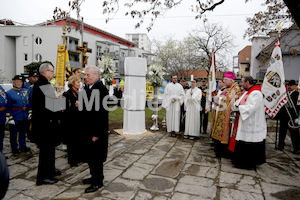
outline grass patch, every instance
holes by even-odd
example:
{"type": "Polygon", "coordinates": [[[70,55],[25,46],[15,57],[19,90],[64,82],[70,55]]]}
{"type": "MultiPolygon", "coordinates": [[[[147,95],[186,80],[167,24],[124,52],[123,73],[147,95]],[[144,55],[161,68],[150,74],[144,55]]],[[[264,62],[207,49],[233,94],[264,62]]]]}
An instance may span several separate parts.
{"type": "MultiPolygon", "coordinates": [[[[123,111],[122,107],[118,107],[116,110],[112,111],[109,112],[109,122],[110,128],[122,128],[123,124],[123,111]]],[[[147,107],[145,109],[145,120],[147,127],[152,125],[153,121],[152,122],[151,116],[155,113],[147,107]]],[[[165,116],[166,113],[165,110],[162,109],[158,111],[158,121],[161,122],[165,116]]]]}

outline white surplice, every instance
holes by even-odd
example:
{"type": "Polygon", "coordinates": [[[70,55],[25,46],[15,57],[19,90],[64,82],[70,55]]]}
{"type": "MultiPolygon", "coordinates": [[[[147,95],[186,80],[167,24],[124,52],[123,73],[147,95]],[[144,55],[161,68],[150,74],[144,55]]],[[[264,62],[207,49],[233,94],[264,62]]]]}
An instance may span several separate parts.
{"type": "Polygon", "coordinates": [[[187,90],[184,100],[184,102],[186,110],[185,127],[185,131],[184,135],[200,137],[200,115],[202,91],[199,88],[195,87],[195,88],[187,90]],[[191,92],[193,92],[192,96],[191,93],[191,92]]]}
{"type": "MultiPolygon", "coordinates": [[[[240,115],[239,120],[238,128],[236,138],[237,141],[254,142],[262,142],[266,137],[267,132],[267,128],[265,116],[265,109],[263,99],[263,95],[260,91],[256,90],[251,92],[246,101],[244,105],[240,105],[239,108],[240,115]]],[[[247,92],[245,92],[235,103],[235,105],[238,105],[243,98],[244,96],[247,92]]]]}
{"type": "Polygon", "coordinates": [[[173,132],[171,131],[179,132],[180,124],[180,106],[182,105],[184,98],[184,92],[183,87],[178,83],[173,84],[172,82],[168,84],[167,85],[164,92],[164,96],[162,104],[162,107],[166,109],[167,130],[167,132],[173,132]],[[179,98],[178,99],[177,101],[172,100],[175,98],[179,98]]]}

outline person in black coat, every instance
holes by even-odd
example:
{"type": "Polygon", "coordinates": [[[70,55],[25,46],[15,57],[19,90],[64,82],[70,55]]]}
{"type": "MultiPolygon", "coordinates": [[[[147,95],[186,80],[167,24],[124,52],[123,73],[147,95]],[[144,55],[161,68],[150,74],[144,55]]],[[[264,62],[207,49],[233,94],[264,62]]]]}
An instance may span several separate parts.
{"type": "Polygon", "coordinates": [[[289,129],[291,137],[293,148],[293,153],[296,154],[300,154],[299,147],[300,142],[299,129],[293,129],[289,127],[288,126],[289,121],[291,120],[289,115],[287,111],[288,110],[292,118],[293,122],[296,127],[299,123],[298,120],[299,106],[297,106],[297,102],[299,94],[299,93],[300,92],[296,91],[297,85],[295,80],[291,80],[288,84],[288,90],[287,95],[288,101],[280,110],[278,114],[278,118],[280,119],[279,142],[278,147],[279,150],[283,150],[285,145],[285,139],[287,131],[287,129],[289,129]]]}
{"type": "Polygon", "coordinates": [[[47,109],[45,103],[45,93],[48,96],[55,97],[54,90],[49,81],[53,78],[54,74],[53,66],[49,63],[45,63],[40,66],[39,70],[40,76],[37,82],[33,85],[32,108],[32,139],[39,147],[39,160],[36,185],[49,184],[53,184],[59,181],[53,177],[56,175],[55,168],[55,148],[57,144],[58,133],[56,129],[58,125],[58,118],[55,113],[47,109]]]}
{"type": "Polygon", "coordinates": [[[82,117],[81,114],[78,109],[79,102],[78,101],[78,92],[81,86],[80,77],[75,75],[70,76],[68,82],[68,87],[70,88],[68,91],[64,92],[63,96],[66,97],[66,109],[64,112],[63,122],[64,132],[64,141],[67,145],[68,159],[68,163],[72,166],[78,166],[78,163],[82,161],[83,156],[82,155],[81,144],[81,140],[80,136],[81,132],[79,127],[82,121],[82,117]]]}
{"type": "Polygon", "coordinates": [[[206,104],[207,89],[207,85],[206,85],[207,83],[205,79],[204,78],[201,82],[201,86],[199,88],[201,89],[202,93],[201,104],[202,110],[200,112],[200,133],[201,131],[201,126],[203,130],[203,134],[205,134],[207,133],[208,119],[208,111],[207,113],[205,112],[206,104]]]}
{"type": "Polygon", "coordinates": [[[108,110],[104,108],[107,102],[102,100],[109,99],[105,96],[108,96],[108,91],[101,81],[100,78],[100,70],[94,66],[90,66],[86,68],[84,77],[86,85],[84,90],[79,93],[79,110],[82,111],[82,118],[84,126],[83,135],[83,139],[85,146],[86,151],[86,155],[87,160],[90,170],[91,178],[83,180],[83,183],[88,183],[92,185],[86,189],[84,193],[94,192],[103,187],[103,181],[104,177],[103,172],[103,164],[106,160],[107,156],[108,140],[108,110]],[[85,94],[87,98],[84,98],[85,94]]]}
{"type": "Polygon", "coordinates": [[[7,191],[9,183],[9,172],[5,157],[3,156],[1,152],[0,153],[0,199],[2,199],[5,195],[7,191]]]}

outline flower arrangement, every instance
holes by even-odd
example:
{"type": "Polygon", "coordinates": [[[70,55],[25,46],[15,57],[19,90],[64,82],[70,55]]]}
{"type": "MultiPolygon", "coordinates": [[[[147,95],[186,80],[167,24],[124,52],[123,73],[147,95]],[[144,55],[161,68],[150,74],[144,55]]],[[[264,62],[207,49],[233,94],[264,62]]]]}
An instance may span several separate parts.
{"type": "Polygon", "coordinates": [[[152,86],[155,87],[160,87],[162,85],[164,78],[165,77],[163,77],[165,73],[164,68],[160,65],[155,63],[150,65],[148,74],[149,76],[149,81],[150,81],[152,86]]]}
{"type": "Polygon", "coordinates": [[[115,72],[115,66],[114,66],[112,58],[111,58],[108,56],[103,56],[102,59],[102,61],[98,60],[97,65],[99,68],[102,75],[102,77],[105,81],[107,86],[108,85],[112,85],[113,81],[113,76],[115,72]]]}

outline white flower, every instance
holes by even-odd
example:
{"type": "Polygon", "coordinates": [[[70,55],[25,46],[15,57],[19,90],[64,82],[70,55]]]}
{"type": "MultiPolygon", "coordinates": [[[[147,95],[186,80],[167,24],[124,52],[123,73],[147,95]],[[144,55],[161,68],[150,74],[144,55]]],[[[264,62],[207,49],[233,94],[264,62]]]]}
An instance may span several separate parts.
{"type": "Polygon", "coordinates": [[[161,86],[164,79],[163,76],[165,74],[164,70],[162,66],[157,64],[153,64],[151,65],[150,65],[148,74],[149,76],[149,81],[151,82],[152,86],[156,87],[161,86]]]}
{"type": "Polygon", "coordinates": [[[114,67],[112,58],[111,58],[107,56],[103,56],[101,61],[98,60],[97,65],[99,67],[101,74],[101,75],[104,79],[106,83],[111,84],[112,84],[113,80],[113,76],[115,71],[115,67],[114,67]]]}

